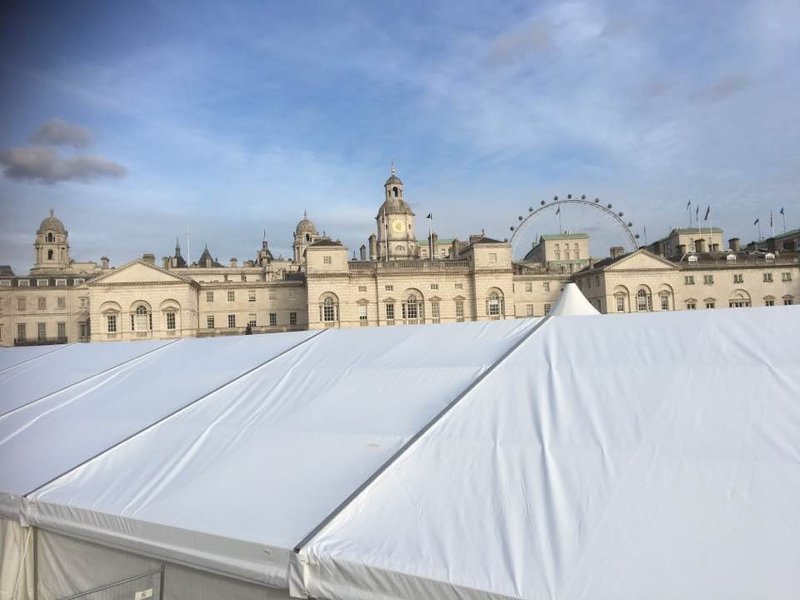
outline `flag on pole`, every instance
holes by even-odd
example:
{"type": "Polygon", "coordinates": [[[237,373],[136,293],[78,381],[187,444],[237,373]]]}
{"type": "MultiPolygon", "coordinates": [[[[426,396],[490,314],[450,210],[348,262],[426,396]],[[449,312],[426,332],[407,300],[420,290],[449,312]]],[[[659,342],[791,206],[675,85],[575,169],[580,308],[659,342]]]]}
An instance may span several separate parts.
{"type": "Polygon", "coordinates": [[[699,204],[696,208],[695,221],[698,222],[699,220],[699,204]]]}
{"type": "Polygon", "coordinates": [[[759,224],[760,220],[760,218],[757,218],[754,222],[753,224],[754,226],[758,224],[759,224]]]}
{"type": "Polygon", "coordinates": [[[560,213],[560,205],[557,209],[556,215],[559,215],[560,213]]]}
{"type": "Polygon", "coordinates": [[[779,214],[784,215],[785,215],[784,209],[783,206],[779,212],[779,214]]]}
{"type": "Polygon", "coordinates": [[[432,213],[429,213],[426,218],[428,219],[432,219],[432,213]]]}
{"type": "Polygon", "coordinates": [[[690,199],[687,203],[687,210],[689,210],[691,205],[691,201],[690,199]]]}
{"type": "Polygon", "coordinates": [[[705,211],[704,221],[707,221],[710,213],[710,204],[707,208],[706,213],[705,211]]]}
{"type": "Polygon", "coordinates": [[[770,227],[773,227],[773,212],[771,209],[770,214],[770,227]]]}

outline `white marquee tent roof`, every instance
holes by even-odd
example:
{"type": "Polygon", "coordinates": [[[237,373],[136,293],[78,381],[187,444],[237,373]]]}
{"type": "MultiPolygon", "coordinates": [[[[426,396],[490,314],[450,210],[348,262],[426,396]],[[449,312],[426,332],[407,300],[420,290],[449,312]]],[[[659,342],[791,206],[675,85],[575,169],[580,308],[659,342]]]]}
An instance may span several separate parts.
{"type": "Polygon", "coordinates": [[[75,345],[37,355],[0,353],[0,510],[5,517],[86,540],[313,597],[338,598],[565,598],[790,597],[800,585],[800,403],[799,312],[794,306],[763,309],[707,311],[347,330],[155,343],[75,345]]]}

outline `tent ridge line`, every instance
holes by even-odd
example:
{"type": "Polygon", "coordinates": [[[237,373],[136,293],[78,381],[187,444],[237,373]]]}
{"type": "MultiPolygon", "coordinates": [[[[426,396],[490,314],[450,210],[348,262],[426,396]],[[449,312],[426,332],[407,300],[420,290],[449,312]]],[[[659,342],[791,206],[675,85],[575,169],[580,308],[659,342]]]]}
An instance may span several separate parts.
{"type": "Polygon", "coordinates": [[[16,368],[20,366],[52,354],[66,348],[74,345],[74,343],[68,343],[70,344],[61,345],[57,348],[39,355],[29,358],[0,370],[0,374],[2,374],[9,370],[16,368]]]}
{"type": "Polygon", "coordinates": [[[138,360],[178,342],[182,341],[182,339],[177,339],[168,342],[144,353],[127,359],[117,364],[111,366],[97,373],[95,373],[75,382],[14,408],[4,413],[0,414],[0,418],[2,418],[57,394],[95,378],[105,374],[113,370],[138,360]]]}
{"type": "Polygon", "coordinates": [[[381,465],[318,524],[295,545],[292,551],[297,554],[350,504],[387,470],[436,424],[443,418],[465,397],[515,351],[545,324],[552,316],[547,315],[534,325],[529,332],[525,334],[494,361],[486,370],[473,380],[452,400],[438,413],[431,418],[427,423],[381,465]]]}
{"type": "Polygon", "coordinates": [[[100,451],[76,465],[57,475],[21,496],[26,498],[68,474],[81,468],[89,463],[151,429],[217,392],[283,356],[324,333],[328,329],[324,329],[293,345],[259,364],[214,388],[157,420],[132,433],[123,439],[100,451]]]}

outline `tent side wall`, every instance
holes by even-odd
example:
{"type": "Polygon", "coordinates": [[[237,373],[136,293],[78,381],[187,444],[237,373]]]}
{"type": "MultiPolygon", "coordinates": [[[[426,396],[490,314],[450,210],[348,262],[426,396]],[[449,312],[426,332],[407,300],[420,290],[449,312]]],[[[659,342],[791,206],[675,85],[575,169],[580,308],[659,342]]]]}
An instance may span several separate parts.
{"type": "Polygon", "coordinates": [[[17,522],[10,519],[0,518],[0,600],[32,600],[34,596],[34,533],[31,527],[23,527],[17,522]]]}
{"type": "Polygon", "coordinates": [[[104,599],[133,596],[131,592],[142,591],[153,588],[153,599],[183,600],[187,598],[215,600],[221,598],[236,600],[289,600],[288,591],[272,589],[144,556],[133,554],[38,528],[36,538],[37,600],[55,600],[110,586],[101,594],[86,595],[86,600],[104,599]]]}

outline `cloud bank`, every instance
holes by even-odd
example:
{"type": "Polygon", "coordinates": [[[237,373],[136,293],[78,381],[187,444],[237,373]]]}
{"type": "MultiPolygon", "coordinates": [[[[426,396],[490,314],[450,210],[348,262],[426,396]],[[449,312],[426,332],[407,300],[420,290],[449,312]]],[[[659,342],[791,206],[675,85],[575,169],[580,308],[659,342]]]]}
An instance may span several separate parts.
{"type": "Polygon", "coordinates": [[[92,135],[89,129],[82,126],[68,123],[59,118],[55,118],[42,125],[34,135],[32,141],[37,144],[60,145],[68,145],[77,148],[83,148],[89,146],[92,141],[92,135]]]}
{"type": "Polygon", "coordinates": [[[12,148],[0,152],[0,162],[3,166],[5,176],[11,179],[34,181],[49,184],[67,181],[80,181],[85,183],[100,178],[122,178],[127,172],[126,167],[100,156],[78,154],[66,157],[60,155],[51,145],[68,145],[76,148],[83,148],[89,145],[93,138],[91,131],[83,126],[68,123],[60,119],[52,119],[40,127],[32,138],[36,145],[12,148]]]}

